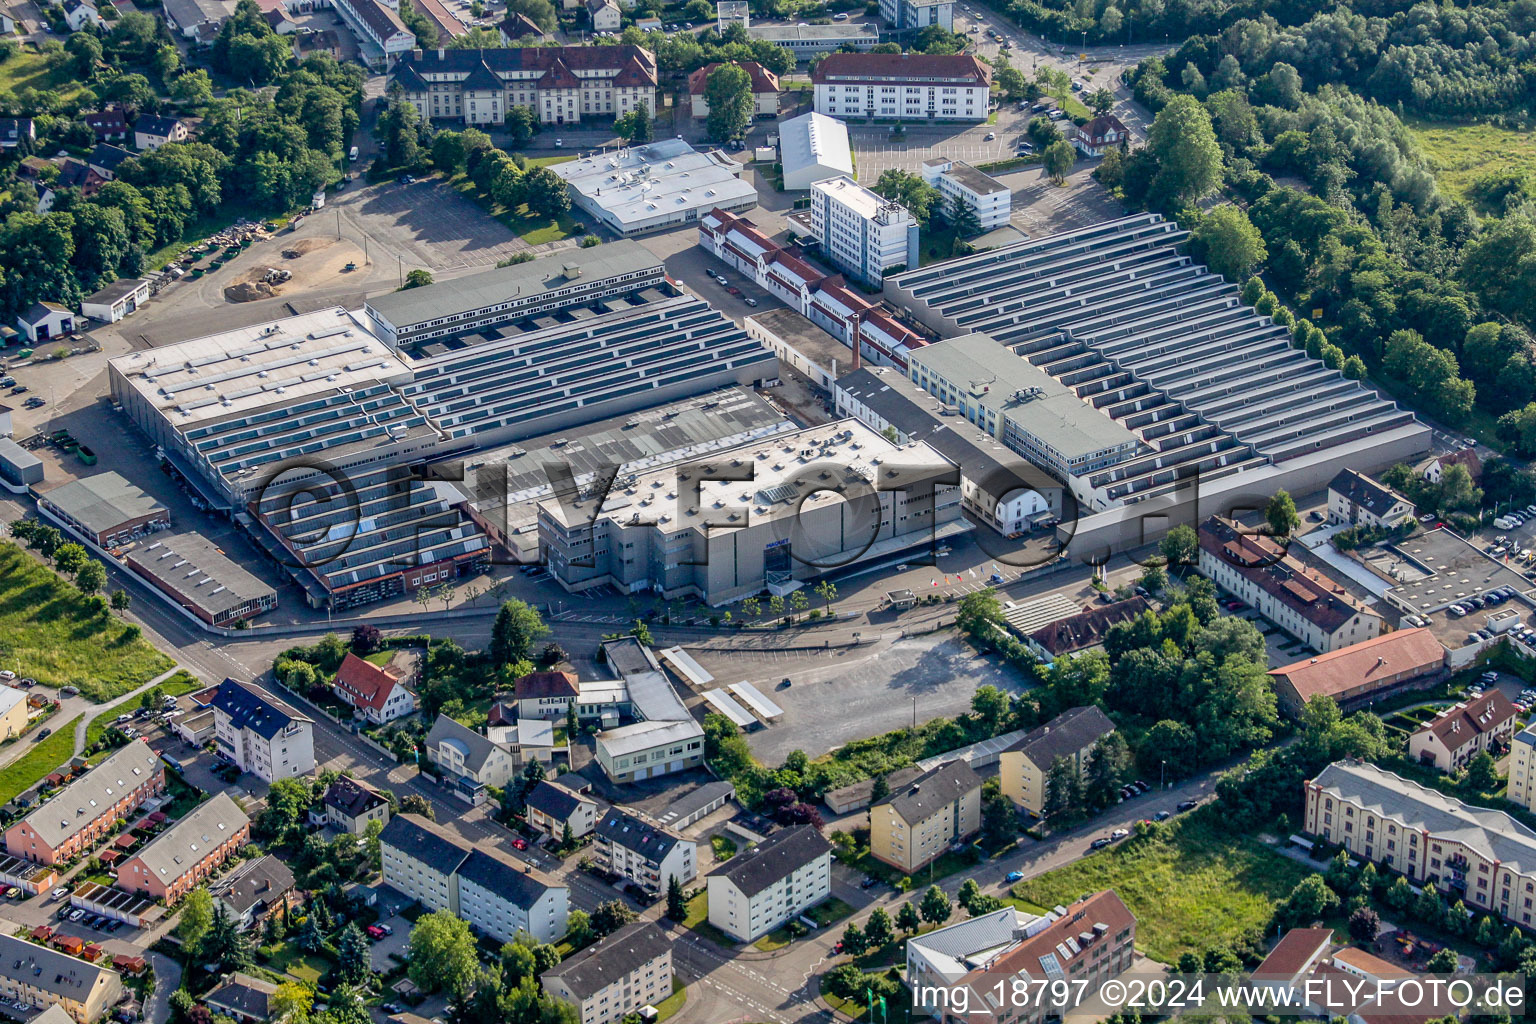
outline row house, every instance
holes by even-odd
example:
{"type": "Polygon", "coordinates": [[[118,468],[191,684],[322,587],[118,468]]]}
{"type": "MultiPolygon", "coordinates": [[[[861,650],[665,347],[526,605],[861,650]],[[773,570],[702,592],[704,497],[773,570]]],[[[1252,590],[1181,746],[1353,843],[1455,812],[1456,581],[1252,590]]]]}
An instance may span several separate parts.
{"type": "Polygon", "coordinates": [[[201,804],[137,853],[120,862],[116,868],[117,886],[172,904],[214,873],[249,841],[250,821],[228,794],[220,793],[201,804]]]}

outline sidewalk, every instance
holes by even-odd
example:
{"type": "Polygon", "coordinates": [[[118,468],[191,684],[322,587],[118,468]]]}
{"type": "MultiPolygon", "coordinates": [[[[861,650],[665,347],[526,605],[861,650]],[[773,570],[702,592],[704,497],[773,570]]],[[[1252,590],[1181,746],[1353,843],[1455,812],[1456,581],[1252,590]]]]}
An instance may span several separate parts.
{"type": "Polygon", "coordinates": [[[186,671],[190,674],[196,674],[178,664],[170,669],[135,689],[101,705],[96,705],[93,710],[81,716],[75,730],[74,756],[78,756],[82,753],[89,724],[102,714],[130,700],[168,680],[180,671],[186,671]]]}

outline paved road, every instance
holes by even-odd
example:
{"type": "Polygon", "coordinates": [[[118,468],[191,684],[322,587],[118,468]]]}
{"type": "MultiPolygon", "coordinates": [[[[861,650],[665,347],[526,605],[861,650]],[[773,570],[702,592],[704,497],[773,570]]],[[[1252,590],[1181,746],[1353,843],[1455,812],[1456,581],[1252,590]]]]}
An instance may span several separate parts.
{"type": "Polygon", "coordinates": [[[154,1024],[160,1024],[171,1020],[170,995],[180,987],[183,972],[179,963],[173,958],[158,953],[150,952],[148,958],[154,971],[156,980],[156,987],[144,1008],[143,1019],[154,1024]]]}

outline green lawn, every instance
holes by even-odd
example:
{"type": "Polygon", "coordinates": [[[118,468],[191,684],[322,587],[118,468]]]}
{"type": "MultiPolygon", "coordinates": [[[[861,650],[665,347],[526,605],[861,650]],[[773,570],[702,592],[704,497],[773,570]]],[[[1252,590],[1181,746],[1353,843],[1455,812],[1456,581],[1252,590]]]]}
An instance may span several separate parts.
{"type": "Polygon", "coordinates": [[[275,972],[289,976],[313,987],[332,966],[330,961],[323,956],[304,954],[291,940],[275,950],[263,947],[265,966],[275,972]]]}
{"type": "MultiPolygon", "coordinates": [[[[527,206],[520,206],[514,211],[494,203],[488,194],[481,193],[471,178],[462,175],[449,179],[453,188],[476,201],[531,246],[560,240],[576,233],[576,219],[570,212],[557,218],[544,217],[528,211],[527,206]]],[[[530,159],[530,163],[546,164],[563,162],[574,157],[551,157],[530,159]]]]}
{"type": "Polygon", "coordinates": [[[1230,942],[1247,929],[1266,926],[1278,901],[1309,873],[1303,865],[1279,855],[1250,836],[1225,830],[1214,811],[1204,811],[1164,828],[1159,838],[1137,838],[1013,886],[1013,895],[1040,908],[1071,903],[1086,893],[1113,888],[1138,918],[1137,945],[1154,959],[1171,964],[1185,951],[1199,952],[1230,942]]]}
{"type": "Polygon", "coordinates": [[[172,667],[173,662],[141,638],[126,640],[126,625],[115,616],[94,614],[86,597],[12,543],[0,543],[0,660],[9,668],[51,686],[76,685],[89,700],[104,701],[128,691],[172,667]]]}
{"type": "Polygon", "coordinates": [[[674,977],[672,983],[673,993],[655,1007],[657,1014],[656,1020],[657,1024],[668,1019],[676,1014],[684,1005],[687,995],[685,984],[679,979],[674,977]]]}
{"type": "Polygon", "coordinates": [[[1442,189],[1466,199],[1468,189],[1477,179],[1490,172],[1508,169],[1536,175],[1536,137],[1529,131],[1503,128],[1484,123],[1457,123],[1408,120],[1407,124],[1424,152],[1442,189]]]}
{"type": "Polygon", "coordinates": [[[824,928],[853,914],[855,908],[840,899],[834,897],[806,911],[805,915],[815,921],[819,927],[824,928]]]}
{"type": "Polygon", "coordinates": [[[50,69],[48,59],[40,53],[27,49],[21,49],[7,60],[0,62],[0,93],[14,94],[29,88],[56,96],[63,105],[68,104],[81,90],[82,82],[66,69],[58,70],[50,69]]]}
{"type": "Polygon", "coordinates": [[[683,927],[690,929],[722,946],[731,947],[736,945],[734,941],[708,922],[708,903],[707,892],[701,891],[687,902],[687,914],[681,923],[683,927]]]}
{"type": "Polygon", "coordinates": [[[35,784],[51,771],[68,761],[74,751],[74,732],[82,716],[77,716],[67,723],[54,729],[53,734],[38,742],[33,742],[34,732],[18,741],[34,748],[0,770],[0,804],[6,803],[35,784]]]}
{"type": "Polygon", "coordinates": [[[733,840],[723,835],[717,835],[710,838],[710,843],[714,858],[718,862],[726,861],[737,853],[737,845],[733,840]]]}

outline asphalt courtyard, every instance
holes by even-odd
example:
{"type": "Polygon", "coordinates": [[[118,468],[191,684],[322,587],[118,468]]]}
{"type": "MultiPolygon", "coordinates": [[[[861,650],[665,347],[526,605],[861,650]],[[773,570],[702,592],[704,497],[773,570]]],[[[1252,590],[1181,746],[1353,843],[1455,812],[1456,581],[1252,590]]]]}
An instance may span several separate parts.
{"type": "Polygon", "coordinates": [[[768,651],[692,652],[720,686],[747,679],[785,710],[780,720],[747,735],[752,752],[767,764],[778,764],[791,750],[800,749],[814,758],[854,739],[875,735],[941,717],[951,717],[969,709],[972,695],[980,685],[991,684],[1010,691],[1018,689],[1018,676],[1000,666],[996,660],[977,655],[973,649],[946,631],[882,644],[824,652],[801,653],[768,651]],[[784,678],[791,679],[790,687],[781,686],[784,678]]]}

